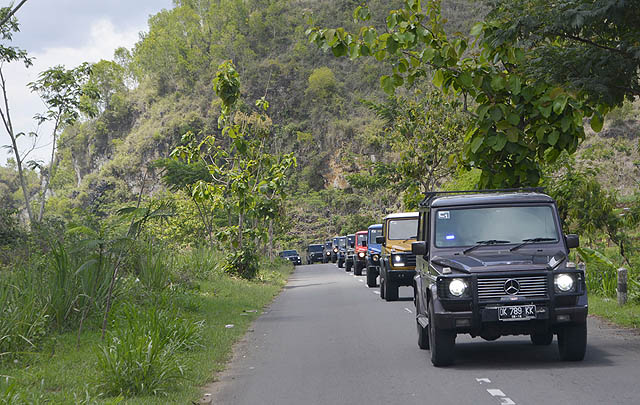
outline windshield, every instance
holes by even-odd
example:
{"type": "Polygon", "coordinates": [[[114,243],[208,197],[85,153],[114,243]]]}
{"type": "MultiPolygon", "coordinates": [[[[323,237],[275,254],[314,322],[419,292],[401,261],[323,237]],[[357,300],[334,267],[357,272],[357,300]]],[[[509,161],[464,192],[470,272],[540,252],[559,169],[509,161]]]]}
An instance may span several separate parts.
{"type": "Polygon", "coordinates": [[[417,234],[418,221],[417,217],[413,219],[404,219],[390,220],[388,223],[388,239],[393,240],[400,240],[415,239],[417,234]]]}
{"type": "Polygon", "coordinates": [[[454,209],[449,210],[441,209],[437,211],[435,223],[435,247],[448,247],[471,246],[483,241],[494,240],[503,240],[507,243],[521,243],[524,239],[541,238],[548,238],[550,242],[558,242],[558,233],[551,206],[522,206],[520,207],[504,207],[482,208],[454,209]]]}
{"type": "Polygon", "coordinates": [[[342,237],[338,239],[338,245],[341,249],[342,248],[346,247],[346,238],[344,237],[342,237]]]}
{"type": "Polygon", "coordinates": [[[286,250],[281,253],[281,256],[285,257],[292,256],[297,256],[298,254],[299,253],[295,250],[286,250]]]}
{"type": "Polygon", "coordinates": [[[338,242],[339,238],[333,238],[333,246],[338,246],[338,242]]]}
{"type": "Polygon", "coordinates": [[[310,252],[320,252],[323,250],[323,246],[318,244],[313,244],[315,245],[309,245],[308,250],[310,252]]]}
{"type": "Polygon", "coordinates": [[[368,233],[369,237],[369,244],[376,244],[376,237],[382,235],[382,229],[380,228],[376,229],[370,229],[368,233]]]}
{"type": "Polygon", "coordinates": [[[357,237],[357,245],[360,246],[365,246],[367,239],[367,234],[358,234],[357,237]]]}
{"type": "Polygon", "coordinates": [[[349,247],[354,247],[355,245],[355,235],[350,235],[349,237],[348,235],[349,247]]]}
{"type": "Polygon", "coordinates": [[[330,249],[332,246],[332,242],[330,241],[326,241],[325,246],[325,248],[330,249]]]}

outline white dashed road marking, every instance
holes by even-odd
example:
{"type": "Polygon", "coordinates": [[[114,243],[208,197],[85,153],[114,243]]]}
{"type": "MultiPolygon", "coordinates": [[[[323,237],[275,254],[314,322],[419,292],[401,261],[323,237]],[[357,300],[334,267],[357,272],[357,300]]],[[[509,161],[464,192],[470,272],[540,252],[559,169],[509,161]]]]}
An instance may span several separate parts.
{"type": "Polygon", "coordinates": [[[380,292],[378,291],[373,291],[374,294],[378,294],[379,296],[380,292]]]}
{"type": "MultiPolygon", "coordinates": [[[[500,400],[500,405],[517,405],[511,398],[507,397],[505,393],[500,389],[494,388],[496,389],[488,389],[486,390],[491,396],[496,397],[500,400]]],[[[492,382],[487,378],[476,378],[476,381],[480,384],[489,384],[492,382]]]]}

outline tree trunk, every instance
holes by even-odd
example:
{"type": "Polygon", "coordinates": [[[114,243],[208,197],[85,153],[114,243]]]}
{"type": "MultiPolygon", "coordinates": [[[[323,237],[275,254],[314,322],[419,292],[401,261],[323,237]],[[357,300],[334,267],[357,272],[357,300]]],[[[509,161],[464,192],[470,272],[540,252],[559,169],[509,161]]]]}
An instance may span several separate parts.
{"type": "Polygon", "coordinates": [[[20,156],[16,140],[16,137],[14,133],[11,120],[4,76],[2,73],[2,69],[0,67],[0,85],[2,88],[6,116],[0,109],[0,113],[6,130],[10,137],[12,142],[12,146],[16,160],[21,187],[22,189],[29,220],[30,227],[32,226],[34,221],[33,214],[30,203],[30,199],[22,166],[22,160],[20,156]]]}
{"type": "Polygon", "coordinates": [[[273,219],[269,218],[268,238],[268,256],[271,260],[273,257],[273,219]]]}
{"type": "Polygon", "coordinates": [[[40,208],[38,217],[38,221],[41,221],[43,217],[46,199],[46,194],[48,190],[50,185],[50,181],[54,173],[55,168],[57,163],[55,153],[56,150],[57,132],[59,125],[59,118],[57,118],[54,126],[52,147],[51,158],[48,172],[46,173],[44,186],[41,195],[40,208]]]}

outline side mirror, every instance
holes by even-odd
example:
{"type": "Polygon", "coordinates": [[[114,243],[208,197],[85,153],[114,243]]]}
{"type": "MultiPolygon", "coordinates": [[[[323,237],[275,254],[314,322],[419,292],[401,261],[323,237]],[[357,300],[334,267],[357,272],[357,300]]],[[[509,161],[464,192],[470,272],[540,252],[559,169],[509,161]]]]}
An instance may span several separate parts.
{"type": "Polygon", "coordinates": [[[367,245],[367,241],[365,240],[364,242],[363,240],[361,246],[366,247],[367,245]]]}
{"type": "Polygon", "coordinates": [[[384,244],[384,236],[376,236],[376,243],[379,244],[384,244]]]}
{"type": "Polygon", "coordinates": [[[569,234],[565,236],[566,246],[570,249],[579,247],[579,236],[575,234],[569,234]]]}
{"type": "Polygon", "coordinates": [[[412,242],[411,247],[411,252],[417,256],[423,256],[427,254],[427,248],[426,241],[419,241],[415,242],[412,242]]]}

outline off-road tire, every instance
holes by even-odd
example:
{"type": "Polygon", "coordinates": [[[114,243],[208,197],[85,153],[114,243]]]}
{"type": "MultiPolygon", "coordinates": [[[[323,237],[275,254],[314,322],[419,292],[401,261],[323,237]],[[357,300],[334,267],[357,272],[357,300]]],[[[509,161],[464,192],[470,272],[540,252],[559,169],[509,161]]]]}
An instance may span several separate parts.
{"type": "Polygon", "coordinates": [[[377,285],[377,277],[376,273],[373,269],[373,267],[367,267],[367,276],[366,274],[367,282],[367,286],[370,287],[376,287],[377,285]]]}
{"type": "Polygon", "coordinates": [[[454,358],[455,340],[456,336],[455,332],[435,328],[433,305],[430,302],[429,309],[429,325],[428,329],[429,339],[429,343],[431,354],[431,362],[436,367],[441,367],[453,364],[454,358]]]}
{"type": "Polygon", "coordinates": [[[343,268],[344,266],[344,261],[340,260],[338,260],[337,263],[338,268],[343,268]]]}
{"type": "Polygon", "coordinates": [[[362,274],[362,264],[358,261],[356,261],[354,265],[354,275],[359,276],[363,275],[362,274]]]}
{"type": "Polygon", "coordinates": [[[566,361],[579,361],[583,360],[586,352],[587,338],[587,326],[585,322],[581,324],[571,325],[567,325],[561,328],[557,333],[558,339],[558,347],[561,360],[566,361]]]}
{"type": "Polygon", "coordinates": [[[384,287],[385,282],[384,279],[381,278],[380,283],[380,297],[381,299],[385,299],[385,285],[384,287]]]}
{"type": "Polygon", "coordinates": [[[541,346],[547,346],[551,344],[553,340],[553,333],[549,331],[550,332],[542,333],[532,333],[530,336],[531,341],[534,345],[541,346]]]}
{"type": "Polygon", "coordinates": [[[351,272],[352,268],[352,266],[350,264],[346,263],[345,264],[345,271],[347,272],[351,272]]]}
{"type": "Polygon", "coordinates": [[[423,328],[416,318],[417,331],[418,337],[418,347],[423,350],[429,350],[430,347],[429,342],[429,337],[428,328],[423,328]]]}
{"type": "Polygon", "coordinates": [[[399,286],[387,281],[385,281],[385,300],[389,302],[392,301],[396,301],[398,300],[399,290],[399,286]]]}

